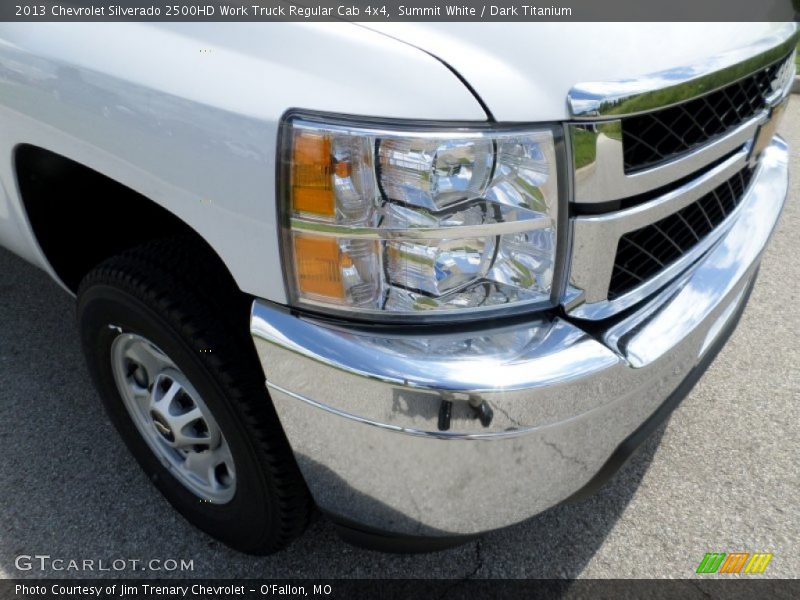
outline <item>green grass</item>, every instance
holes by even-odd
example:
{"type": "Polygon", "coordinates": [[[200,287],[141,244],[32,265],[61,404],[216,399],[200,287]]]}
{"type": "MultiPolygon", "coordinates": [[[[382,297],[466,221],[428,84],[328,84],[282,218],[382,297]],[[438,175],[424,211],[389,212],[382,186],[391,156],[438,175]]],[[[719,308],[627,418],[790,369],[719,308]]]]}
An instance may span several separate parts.
{"type": "Polygon", "coordinates": [[[573,150],[575,154],[575,165],[578,169],[594,162],[596,158],[596,147],[594,134],[588,131],[576,128],[573,132],[573,150]]]}
{"type": "Polygon", "coordinates": [[[800,42],[798,42],[797,49],[797,51],[795,55],[795,61],[797,68],[798,66],[798,71],[800,71],[800,42]]]}

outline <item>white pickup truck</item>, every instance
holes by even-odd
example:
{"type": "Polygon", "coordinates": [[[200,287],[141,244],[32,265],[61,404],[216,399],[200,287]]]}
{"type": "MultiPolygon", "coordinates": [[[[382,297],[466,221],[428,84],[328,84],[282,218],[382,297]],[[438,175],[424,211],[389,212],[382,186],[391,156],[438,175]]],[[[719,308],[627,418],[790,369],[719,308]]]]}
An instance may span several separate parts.
{"type": "Polygon", "coordinates": [[[689,391],[738,321],[788,192],[787,147],[774,132],[795,74],[796,24],[589,24],[7,23],[0,25],[0,244],[45,270],[77,300],[77,320],[89,369],[112,422],[154,484],[188,520],[232,547],[255,554],[276,551],[301,533],[316,508],[331,519],[346,540],[378,548],[413,551],[445,547],[521,520],[600,486],[689,391]]]}

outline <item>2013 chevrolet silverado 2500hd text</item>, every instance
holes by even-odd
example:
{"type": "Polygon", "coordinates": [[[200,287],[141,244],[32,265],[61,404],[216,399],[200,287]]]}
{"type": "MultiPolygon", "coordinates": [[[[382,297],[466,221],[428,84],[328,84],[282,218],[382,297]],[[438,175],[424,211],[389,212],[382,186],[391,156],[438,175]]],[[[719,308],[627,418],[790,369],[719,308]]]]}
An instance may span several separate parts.
{"type": "Polygon", "coordinates": [[[444,547],[522,520],[600,485],[692,387],[739,319],[788,192],[787,147],[774,131],[794,79],[796,24],[591,24],[5,23],[0,30],[0,244],[45,270],[77,299],[77,318],[87,364],[111,420],[153,483],[188,520],[236,549],[261,554],[281,548],[302,532],[315,506],[331,519],[346,539],[377,547],[407,549],[444,547]]]}

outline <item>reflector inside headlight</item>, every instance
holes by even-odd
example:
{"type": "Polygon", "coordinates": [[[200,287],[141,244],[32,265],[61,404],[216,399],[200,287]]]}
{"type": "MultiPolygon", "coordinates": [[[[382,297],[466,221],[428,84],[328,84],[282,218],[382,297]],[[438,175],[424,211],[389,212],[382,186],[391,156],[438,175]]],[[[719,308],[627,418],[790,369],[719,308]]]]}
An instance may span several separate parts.
{"type": "Polygon", "coordinates": [[[368,313],[417,315],[423,312],[445,314],[521,305],[550,304],[555,264],[558,195],[553,134],[550,128],[516,131],[416,129],[395,131],[293,118],[285,124],[283,154],[286,158],[283,201],[285,219],[284,254],[292,302],[322,309],[368,313]]]}
{"type": "Polygon", "coordinates": [[[464,200],[480,196],[484,191],[490,177],[493,163],[493,147],[490,139],[461,139],[451,140],[432,138],[400,138],[383,140],[379,145],[380,182],[386,196],[397,202],[418,206],[437,211],[464,200]]]}

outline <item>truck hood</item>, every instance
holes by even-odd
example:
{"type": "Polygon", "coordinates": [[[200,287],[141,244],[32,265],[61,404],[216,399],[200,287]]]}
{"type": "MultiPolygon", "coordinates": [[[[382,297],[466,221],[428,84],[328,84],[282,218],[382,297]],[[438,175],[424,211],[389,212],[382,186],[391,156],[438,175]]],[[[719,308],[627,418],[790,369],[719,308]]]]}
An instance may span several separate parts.
{"type": "Polygon", "coordinates": [[[360,25],[407,43],[435,56],[455,70],[471,87],[497,121],[526,121],[561,120],[569,117],[566,102],[568,92],[575,84],[593,81],[611,81],[635,77],[692,64],[755,42],[785,30],[788,24],[750,23],[478,23],[364,23],[360,25]]]}

